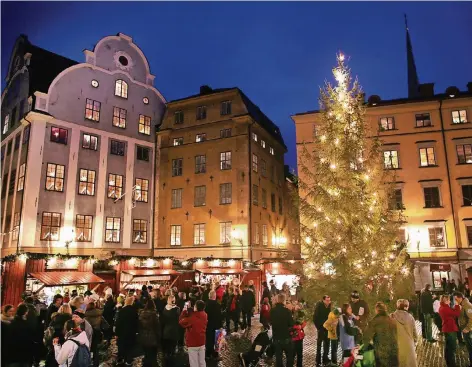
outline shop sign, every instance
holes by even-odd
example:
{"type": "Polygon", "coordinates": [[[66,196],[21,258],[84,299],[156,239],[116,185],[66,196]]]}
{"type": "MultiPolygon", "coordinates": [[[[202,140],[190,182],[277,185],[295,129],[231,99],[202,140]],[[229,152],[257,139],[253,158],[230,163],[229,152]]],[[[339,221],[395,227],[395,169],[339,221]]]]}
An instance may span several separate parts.
{"type": "Polygon", "coordinates": [[[50,270],[77,270],[79,266],[79,262],[80,260],[76,258],[62,259],[58,259],[60,258],[52,257],[54,258],[50,258],[47,262],[47,269],[50,270]]]}
{"type": "Polygon", "coordinates": [[[450,272],[451,270],[451,265],[449,264],[430,264],[430,270],[431,272],[435,271],[439,271],[450,272]]]}
{"type": "Polygon", "coordinates": [[[218,260],[208,261],[208,267],[211,268],[231,268],[235,265],[235,261],[233,260],[224,261],[218,260]]]}
{"type": "Polygon", "coordinates": [[[148,259],[137,259],[134,264],[134,267],[139,268],[150,268],[157,269],[161,268],[160,263],[161,262],[150,258],[148,259]]]}

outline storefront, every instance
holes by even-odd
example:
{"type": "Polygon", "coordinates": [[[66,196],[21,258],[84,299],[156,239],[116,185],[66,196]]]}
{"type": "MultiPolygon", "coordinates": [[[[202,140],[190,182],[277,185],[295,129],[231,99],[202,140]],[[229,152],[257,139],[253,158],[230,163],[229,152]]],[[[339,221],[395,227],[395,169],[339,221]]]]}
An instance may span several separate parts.
{"type": "Polygon", "coordinates": [[[163,286],[167,288],[175,283],[176,279],[180,273],[174,270],[156,269],[136,269],[134,270],[124,270],[121,272],[120,285],[120,289],[141,289],[143,285],[147,286],[151,285],[155,288],[163,286]]]}
{"type": "Polygon", "coordinates": [[[268,284],[273,280],[275,285],[278,290],[282,290],[285,284],[287,285],[292,296],[296,295],[298,287],[300,283],[301,265],[301,260],[286,260],[274,261],[274,259],[260,259],[263,275],[268,284]]]}
{"type": "Polygon", "coordinates": [[[414,270],[415,290],[420,291],[424,288],[426,284],[431,284],[433,292],[442,290],[441,280],[446,278],[446,281],[454,280],[456,284],[466,276],[467,276],[466,272],[461,269],[461,264],[449,262],[443,262],[441,263],[437,262],[415,261],[414,266],[414,270]]]}
{"type": "Polygon", "coordinates": [[[197,284],[220,283],[221,285],[225,285],[229,284],[238,285],[242,283],[247,273],[243,268],[241,260],[227,259],[213,259],[211,260],[198,260],[195,264],[195,280],[197,284]]]}

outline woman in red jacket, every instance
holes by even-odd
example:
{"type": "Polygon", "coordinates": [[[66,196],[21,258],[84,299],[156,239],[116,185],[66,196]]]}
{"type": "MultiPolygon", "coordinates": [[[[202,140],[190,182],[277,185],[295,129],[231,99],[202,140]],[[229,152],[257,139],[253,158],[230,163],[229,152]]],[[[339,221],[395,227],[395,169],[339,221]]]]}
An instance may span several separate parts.
{"type": "Polygon", "coordinates": [[[448,294],[441,296],[439,312],[442,322],[442,331],[445,336],[445,352],[444,352],[446,364],[447,367],[456,367],[455,360],[455,355],[457,344],[457,336],[458,328],[456,320],[459,316],[461,311],[459,305],[455,305],[454,310],[450,306],[450,298],[448,294]]]}
{"type": "Polygon", "coordinates": [[[295,353],[297,361],[297,367],[303,367],[303,340],[305,336],[304,329],[308,323],[302,319],[304,318],[304,311],[298,310],[296,316],[296,320],[291,333],[295,353]]]}

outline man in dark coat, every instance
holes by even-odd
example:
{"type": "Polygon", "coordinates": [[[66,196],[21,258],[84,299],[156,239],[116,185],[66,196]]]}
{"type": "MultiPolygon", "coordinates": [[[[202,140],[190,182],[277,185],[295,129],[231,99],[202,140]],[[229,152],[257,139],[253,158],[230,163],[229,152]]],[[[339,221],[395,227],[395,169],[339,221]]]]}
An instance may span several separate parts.
{"type": "Polygon", "coordinates": [[[249,289],[248,285],[245,285],[241,296],[241,308],[243,320],[242,323],[242,328],[243,330],[247,328],[248,326],[250,329],[251,325],[252,310],[254,306],[255,308],[255,297],[254,293],[250,290],[249,289]]]}
{"type": "Polygon", "coordinates": [[[294,350],[290,332],[294,324],[291,312],[285,306],[285,295],[280,293],[277,297],[277,302],[270,312],[270,316],[272,323],[272,337],[275,350],[276,362],[276,367],[283,367],[283,354],[285,351],[286,359],[286,367],[293,367],[294,357],[294,350]]]}
{"type": "Polygon", "coordinates": [[[266,281],[265,280],[262,284],[263,289],[262,291],[261,302],[260,302],[262,305],[264,298],[268,298],[269,302],[270,305],[272,306],[271,296],[270,291],[269,289],[266,281]]]}
{"type": "Polygon", "coordinates": [[[133,296],[128,296],[125,301],[125,305],[121,309],[118,314],[115,324],[115,331],[117,339],[118,351],[118,356],[124,359],[125,363],[129,366],[132,362],[133,358],[132,352],[136,341],[136,334],[138,330],[138,315],[136,307],[133,306],[134,298],[133,296]]]}
{"type": "Polygon", "coordinates": [[[431,284],[426,284],[424,289],[422,290],[420,298],[420,309],[423,315],[425,325],[424,330],[426,334],[422,336],[425,337],[427,341],[432,342],[437,342],[432,336],[432,323],[434,314],[433,301],[433,297],[431,291],[431,284]]]}
{"type": "Polygon", "coordinates": [[[365,330],[367,323],[370,318],[370,312],[368,304],[364,300],[360,299],[359,291],[353,291],[351,294],[351,300],[350,304],[352,309],[352,312],[355,317],[355,325],[359,327],[361,330],[365,330]]]}
{"type": "Polygon", "coordinates": [[[272,297],[278,294],[279,292],[279,291],[275,285],[273,278],[271,281],[270,279],[270,293],[272,297]]]}
{"type": "Polygon", "coordinates": [[[211,290],[211,286],[210,284],[206,284],[203,291],[201,298],[202,301],[207,302],[209,298],[209,294],[211,290]]]}
{"type": "Polygon", "coordinates": [[[327,321],[329,313],[331,312],[331,301],[330,296],[324,295],[322,300],[316,303],[313,319],[314,324],[317,330],[317,337],[316,360],[316,365],[317,367],[321,366],[321,363],[326,364],[325,365],[329,363],[328,355],[329,351],[330,342],[328,338],[328,331],[324,328],[323,324],[327,321]],[[321,360],[321,348],[323,344],[323,357],[321,360]]]}
{"type": "Polygon", "coordinates": [[[63,302],[63,298],[62,295],[58,294],[56,294],[53,299],[53,301],[49,306],[47,311],[46,322],[45,321],[46,326],[50,324],[51,320],[52,314],[58,311],[63,302]]]}
{"type": "Polygon", "coordinates": [[[232,320],[234,324],[234,332],[238,332],[240,314],[241,310],[239,288],[235,287],[232,295],[228,296],[226,307],[226,325],[227,333],[230,334],[230,320],[232,320]]]}
{"type": "Polygon", "coordinates": [[[209,293],[209,298],[206,304],[205,311],[207,315],[208,322],[206,330],[206,356],[210,358],[217,358],[217,354],[214,349],[215,345],[215,332],[221,328],[222,328],[222,319],[221,306],[216,300],[216,292],[212,290],[209,293]]]}

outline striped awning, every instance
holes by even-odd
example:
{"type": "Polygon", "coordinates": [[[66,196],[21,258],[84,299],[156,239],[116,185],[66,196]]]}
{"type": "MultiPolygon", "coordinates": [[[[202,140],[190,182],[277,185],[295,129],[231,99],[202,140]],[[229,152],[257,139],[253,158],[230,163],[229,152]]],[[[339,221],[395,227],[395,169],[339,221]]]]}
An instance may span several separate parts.
{"type": "Polygon", "coordinates": [[[64,272],[60,271],[58,272],[41,272],[29,273],[30,276],[40,281],[46,286],[55,286],[76,285],[93,284],[104,283],[105,281],[91,272],[84,272],[66,271],[64,272]]]}

